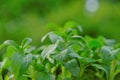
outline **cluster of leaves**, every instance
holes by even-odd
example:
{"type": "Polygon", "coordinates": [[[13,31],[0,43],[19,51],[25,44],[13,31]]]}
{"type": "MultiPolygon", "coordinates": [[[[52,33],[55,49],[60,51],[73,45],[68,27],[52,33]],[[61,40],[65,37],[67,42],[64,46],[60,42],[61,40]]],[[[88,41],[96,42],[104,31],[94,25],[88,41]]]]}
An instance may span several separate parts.
{"type": "Polygon", "coordinates": [[[16,43],[16,42],[12,40],[8,40],[4,42],[4,43],[0,45],[0,48],[7,46],[6,49],[6,53],[2,56],[3,58],[1,62],[0,63],[0,80],[120,80],[120,51],[119,44],[114,43],[116,42],[116,41],[104,38],[105,37],[92,38],[88,36],[84,36],[84,37],[80,35],[82,30],[80,26],[77,27],[69,28],[65,31],[62,33],[49,32],[41,39],[42,45],[38,48],[34,47],[29,44],[33,41],[32,40],[31,38],[26,38],[22,41],[20,45],[16,43]]]}

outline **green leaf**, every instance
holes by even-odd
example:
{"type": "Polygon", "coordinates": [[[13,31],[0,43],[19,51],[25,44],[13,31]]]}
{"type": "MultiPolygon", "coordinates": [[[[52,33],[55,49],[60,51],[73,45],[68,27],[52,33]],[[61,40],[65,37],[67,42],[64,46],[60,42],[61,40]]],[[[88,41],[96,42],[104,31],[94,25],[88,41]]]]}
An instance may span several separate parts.
{"type": "Polygon", "coordinates": [[[115,45],[116,41],[111,39],[105,39],[105,42],[107,46],[111,46],[115,45]]]}
{"type": "Polygon", "coordinates": [[[4,46],[4,44],[1,44],[0,47],[1,50],[4,46]]]}
{"type": "MultiPolygon", "coordinates": [[[[28,80],[26,76],[18,76],[15,80],[28,80]]],[[[15,75],[11,75],[5,80],[14,80],[14,76],[15,75]]]]}
{"type": "Polygon", "coordinates": [[[13,56],[11,55],[17,51],[11,46],[8,46],[7,49],[6,57],[7,56],[8,57],[13,56]]]}
{"type": "Polygon", "coordinates": [[[105,66],[97,64],[92,64],[93,67],[97,67],[96,68],[101,70],[105,72],[107,77],[105,78],[108,78],[109,73],[109,69],[105,66]]]}
{"type": "Polygon", "coordinates": [[[43,50],[41,54],[41,56],[43,60],[49,55],[53,53],[57,47],[57,44],[54,44],[50,45],[43,50]]]}
{"type": "Polygon", "coordinates": [[[81,59],[83,57],[81,57],[76,53],[71,49],[73,48],[68,48],[62,51],[58,54],[55,54],[53,57],[54,59],[58,61],[63,62],[70,59],[71,58],[76,58],[81,59]]]}
{"type": "Polygon", "coordinates": [[[22,62],[20,69],[20,73],[19,74],[21,75],[27,70],[29,66],[32,61],[32,54],[29,54],[25,56],[22,62]]]}
{"type": "Polygon", "coordinates": [[[28,80],[28,78],[24,76],[20,76],[15,80],[28,80]]]}
{"type": "Polygon", "coordinates": [[[26,48],[32,41],[32,39],[30,38],[25,38],[22,42],[21,44],[22,48],[26,48]]]}
{"type": "Polygon", "coordinates": [[[8,59],[9,58],[4,58],[4,59],[0,64],[0,69],[3,69],[4,67],[4,65],[5,67],[8,59]]]}
{"type": "Polygon", "coordinates": [[[65,30],[69,28],[74,28],[78,26],[79,25],[75,22],[73,21],[69,21],[64,25],[65,29],[65,30]]]}
{"type": "Polygon", "coordinates": [[[79,25],[78,24],[77,28],[79,32],[83,32],[83,30],[81,26],[79,25]]]}
{"type": "Polygon", "coordinates": [[[47,56],[47,60],[48,59],[50,63],[54,64],[54,60],[49,56],[47,56]]]}
{"type": "Polygon", "coordinates": [[[1,72],[1,71],[8,68],[8,66],[9,68],[11,64],[9,58],[5,57],[7,58],[4,58],[2,62],[0,62],[0,74],[1,72]]]}
{"type": "Polygon", "coordinates": [[[86,40],[81,36],[77,35],[72,36],[72,39],[74,39],[78,40],[79,43],[79,40],[83,42],[85,44],[86,44],[86,40]]]}
{"type": "Polygon", "coordinates": [[[69,56],[67,56],[67,50],[64,50],[62,51],[58,54],[56,54],[52,56],[56,61],[61,62],[66,60],[69,56]]]}
{"type": "Polygon", "coordinates": [[[105,47],[107,46],[103,47],[102,46],[101,53],[101,58],[102,58],[104,62],[109,62],[115,59],[119,59],[118,60],[120,59],[120,55],[119,52],[120,54],[120,49],[119,48],[114,50],[115,49],[111,49],[111,47],[105,47]]]}
{"type": "Polygon", "coordinates": [[[44,42],[47,37],[48,37],[49,33],[48,33],[42,37],[41,42],[44,42]]]}
{"type": "Polygon", "coordinates": [[[65,31],[66,30],[69,28],[73,28],[77,30],[78,30],[79,34],[81,32],[83,32],[83,30],[81,26],[77,23],[73,21],[70,21],[66,23],[64,27],[65,27],[65,31]]]}
{"type": "Polygon", "coordinates": [[[17,78],[19,74],[21,65],[22,65],[23,57],[23,56],[18,53],[14,53],[11,58],[10,61],[11,59],[11,64],[12,72],[15,76],[15,78],[17,78]]]}
{"type": "Polygon", "coordinates": [[[120,48],[119,48],[115,50],[115,58],[119,60],[120,60],[120,48]]]}
{"type": "Polygon", "coordinates": [[[107,71],[106,68],[101,65],[97,64],[92,64],[92,66],[93,66],[104,71],[104,72],[108,73],[108,69],[107,71]]]}
{"type": "Polygon", "coordinates": [[[63,42],[64,41],[61,37],[56,34],[52,33],[54,32],[49,32],[49,33],[42,37],[41,42],[43,42],[48,36],[49,38],[52,43],[57,43],[55,42],[59,41],[63,42]]]}
{"type": "Polygon", "coordinates": [[[37,51],[35,47],[34,46],[30,46],[30,47],[24,50],[24,53],[32,53],[33,51],[37,51]]]}
{"type": "Polygon", "coordinates": [[[77,61],[75,60],[77,59],[73,59],[67,62],[65,62],[63,63],[65,67],[69,72],[70,70],[70,72],[73,76],[77,76],[79,74],[80,70],[80,68],[77,61]]]}
{"type": "Polygon", "coordinates": [[[107,63],[111,61],[112,60],[111,55],[112,55],[111,52],[112,52],[110,47],[104,46],[101,48],[101,57],[103,61],[103,62],[107,63]]]}
{"type": "Polygon", "coordinates": [[[55,80],[55,76],[49,73],[42,72],[38,72],[40,73],[37,73],[36,78],[35,80],[55,80]]]}
{"type": "Polygon", "coordinates": [[[50,34],[49,32],[49,37],[52,43],[57,43],[55,42],[59,41],[63,42],[64,41],[61,37],[57,35],[52,32],[50,34]]]}
{"type": "Polygon", "coordinates": [[[15,48],[19,48],[18,44],[14,41],[12,40],[7,40],[2,44],[11,46],[15,48]]]}
{"type": "Polygon", "coordinates": [[[89,47],[93,49],[100,48],[101,46],[100,42],[98,42],[98,41],[94,39],[89,42],[89,47]]]}
{"type": "Polygon", "coordinates": [[[82,59],[80,58],[83,58],[79,56],[72,48],[68,48],[67,51],[67,53],[66,54],[71,57],[74,58],[82,59]]]}

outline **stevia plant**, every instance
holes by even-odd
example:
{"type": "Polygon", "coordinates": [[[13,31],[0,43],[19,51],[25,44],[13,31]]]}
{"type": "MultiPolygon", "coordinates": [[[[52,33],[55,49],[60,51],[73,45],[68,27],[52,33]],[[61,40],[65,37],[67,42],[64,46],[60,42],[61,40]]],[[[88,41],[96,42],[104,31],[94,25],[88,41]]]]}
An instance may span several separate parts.
{"type": "MultiPolygon", "coordinates": [[[[119,43],[118,42],[117,44],[115,40],[107,39],[101,36],[97,38],[93,38],[89,36],[82,36],[81,34],[82,30],[80,26],[76,24],[74,24],[74,26],[70,28],[68,28],[63,32],[50,32],[45,35],[41,40],[42,44],[40,47],[36,48],[35,46],[31,46],[30,44],[33,40],[30,38],[26,38],[19,44],[12,40],[7,40],[2,44],[0,45],[0,49],[5,48],[6,50],[4,54],[2,56],[2,60],[0,63],[0,80],[120,80],[120,49],[119,43]]],[[[69,23],[68,26],[72,25],[73,24],[69,23]]]]}

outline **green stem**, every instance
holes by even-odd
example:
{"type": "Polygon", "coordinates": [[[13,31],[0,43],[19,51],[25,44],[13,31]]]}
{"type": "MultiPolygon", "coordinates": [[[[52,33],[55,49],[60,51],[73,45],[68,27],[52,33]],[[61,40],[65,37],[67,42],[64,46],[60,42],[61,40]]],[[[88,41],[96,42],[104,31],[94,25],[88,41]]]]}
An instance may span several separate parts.
{"type": "Polygon", "coordinates": [[[81,67],[80,70],[81,68],[80,74],[79,74],[82,79],[83,74],[85,70],[88,66],[89,65],[83,65],[85,64],[82,65],[81,63],[81,67]]]}
{"type": "Polygon", "coordinates": [[[110,67],[110,69],[109,80],[113,80],[115,75],[115,71],[116,61],[112,61],[110,67]]]}

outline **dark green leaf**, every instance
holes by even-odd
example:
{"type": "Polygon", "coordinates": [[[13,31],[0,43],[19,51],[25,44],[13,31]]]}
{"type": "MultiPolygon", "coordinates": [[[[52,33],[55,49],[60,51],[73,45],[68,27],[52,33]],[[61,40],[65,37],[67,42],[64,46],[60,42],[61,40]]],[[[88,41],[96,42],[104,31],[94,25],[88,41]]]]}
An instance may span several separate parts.
{"type": "Polygon", "coordinates": [[[75,60],[77,59],[73,59],[67,62],[65,62],[63,63],[65,67],[69,72],[70,70],[70,72],[73,76],[77,76],[79,74],[80,70],[80,68],[77,61],[75,60]]]}
{"type": "Polygon", "coordinates": [[[37,73],[36,78],[36,80],[55,80],[55,76],[49,73],[42,72],[38,72],[40,73],[37,73]]]}
{"type": "Polygon", "coordinates": [[[105,66],[97,64],[92,64],[93,67],[97,67],[96,68],[101,70],[105,72],[107,77],[105,78],[108,78],[109,73],[109,69],[105,66]]]}
{"type": "Polygon", "coordinates": [[[111,61],[112,58],[111,57],[112,54],[110,53],[112,52],[110,47],[104,46],[101,48],[101,57],[104,63],[105,62],[106,63],[111,61]]]}
{"type": "Polygon", "coordinates": [[[92,66],[93,66],[104,71],[104,72],[108,73],[108,69],[107,71],[106,68],[101,65],[97,64],[92,64],[92,66]]]}

